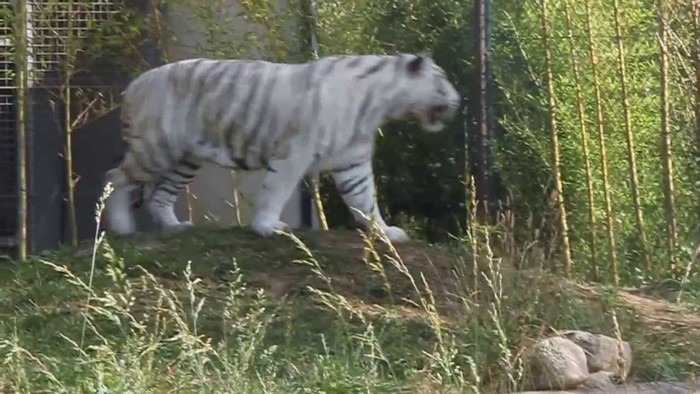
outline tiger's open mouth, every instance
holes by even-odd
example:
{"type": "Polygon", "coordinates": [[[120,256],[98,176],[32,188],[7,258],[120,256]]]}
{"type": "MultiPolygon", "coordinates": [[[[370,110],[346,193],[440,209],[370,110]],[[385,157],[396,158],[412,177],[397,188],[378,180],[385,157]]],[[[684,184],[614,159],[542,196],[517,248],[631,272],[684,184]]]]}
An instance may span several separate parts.
{"type": "Polygon", "coordinates": [[[431,107],[428,113],[429,122],[433,124],[439,123],[443,121],[446,116],[447,110],[448,109],[447,105],[439,105],[431,107]]]}
{"type": "Polygon", "coordinates": [[[431,132],[436,132],[440,131],[445,127],[445,123],[451,119],[455,112],[449,105],[442,104],[425,107],[420,110],[413,111],[410,113],[410,117],[419,122],[424,130],[431,132]]]}

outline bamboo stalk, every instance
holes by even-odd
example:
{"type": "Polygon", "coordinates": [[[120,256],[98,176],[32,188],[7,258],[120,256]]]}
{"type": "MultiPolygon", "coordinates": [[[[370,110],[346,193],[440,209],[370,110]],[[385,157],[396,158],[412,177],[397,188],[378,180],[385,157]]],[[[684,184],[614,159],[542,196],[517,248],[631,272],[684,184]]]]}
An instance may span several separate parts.
{"type": "Polygon", "coordinates": [[[465,115],[464,120],[464,144],[463,148],[465,153],[464,162],[465,208],[466,208],[465,217],[465,230],[471,256],[472,272],[472,293],[475,301],[478,296],[478,286],[479,270],[477,257],[478,255],[477,246],[476,223],[477,217],[476,213],[477,207],[475,185],[474,177],[470,174],[469,143],[469,137],[467,123],[467,118],[465,115]]]}
{"type": "Polygon", "coordinates": [[[240,201],[239,194],[237,189],[233,189],[233,195],[234,211],[236,223],[237,226],[241,226],[241,218],[240,205],[240,201]]]}
{"type": "MultiPolygon", "coordinates": [[[[66,82],[64,89],[65,98],[64,102],[65,120],[65,135],[64,146],[65,156],[66,178],[67,203],[69,234],[69,240],[72,246],[76,246],[78,241],[75,200],[75,180],[73,176],[72,138],[73,130],[70,107],[71,107],[71,90],[70,82],[66,82]]],[[[66,74],[71,73],[67,71],[66,74]]]]}
{"type": "MultiPolygon", "coordinates": [[[[667,9],[665,0],[657,0],[657,7],[659,30],[659,44],[660,58],[659,62],[661,85],[661,146],[662,174],[667,234],[667,247],[671,263],[671,269],[674,271],[678,269],[675,254],[675,248],[677,244],[677,226],[674,213],[675,209],[673,167],[671,148],[671,140],[669,120],[669,103],[668,90],[669,88],[667,42],[668,31],[666,23],[667,21],[667,9]]],[[[651,266],[647,267],[647,274],[651,273],[651,266]]]]}
{"type": "Polygon", "coordinates": [[[641,246],[645,267],[651,267],[650,257],[648,253],[647,244],[639,187],[636,156],[634,142],[634,134],[632,130],[631,110],[628,96],[625,54],[621,29],[619,2],[618,0],[613,0],[613,9],[619,64],[619,75],[621,86],[622,103],[624,114],[624,123],[627,146],[629,167],[629,172],[633,202],[635,213],[637,230],[640,238],[641,246]]]}
{"type": "Polygon", "coordinates": [[[162,16],[159,7],[161,1],[155,0],[151,0],[150,9],[152,13],[152,20],[154,36],[157,45],[159,49],[160,47],[163,62],[168,63],[171,57],[168,51],[164,40],[162,16]]]}
{"type": "Polygon", "coordinates": [[[188,221],[192,223],[193,223],[193,205],[192,201],[197,197],[191,192],[191,188],[189,184],[185,186],[186,198],[186,206],[188,221]]]}
{"type": "Polygon", "coordinates": [[[239,227],[241,224],[241,216],[239,200],[239,196],[237,188],[237,175],[235,170],[231,170],[230,172],[233,185],[233,201],[234,215],[236,223],[239,227]]]}
{"type": "Polygon", "coordinates": [[[472,274],[473,278],[472,289],[475,298],[478,297],[478,289],[479,269],[477,257],[478,255],[478,243],[476,229],[477,231],[476,214],[477,206],[474,176],[469,175],[467,184],[468,198],[467,210],[468,214],[468,233],[471,252],[472,274]]]}
{"type": "Polygon", "coordinates": [[[464,159],[463,165],[464,177],[463,181],[464,187],[464,202],[465,206],[464,229],[466,235],[470,237],[472,222],[471,224],[472,217],[472,213],[470,210],[470,205],[472,198],[471,184],[473,180],[470,169],[470,157],[469,153],[470,143],[470,138],[468,124],[468,118],[465,112],[463,128],[464,134],[463,133],[464,141],[463,139],[464,159]]]}
{"type": "Polygon", "coordinates": [[[588,134],[586,126],[583,92],[580,75],[580,67],[576,55],[573,37],[573,32],[571,15],[569,7],[569,0],[564,0],[564,11],[572,64],[572,68],[576,90],[579,125],[584,161],[587,191],[589,230],[589,245],[591,249],[591,259],[593,280],[598,280],[599,276],[599,271],[597,255],[597,245],[596,226],[595,207],[593,189],[593,181],[588,141],[588,134]]]}
{"type": "Polygon", "coordinates": [[[317,175],[310,178],[310,186],[312,194],[313,201],[315,205],[315,208],[320,229],[325,231],[329,229],[321,196],[320,191],[319,181],[319,177],[317,175]]]}
{"type": "Polygon", "coordinates": [[[64,142],[64,155],[65,163],[68,219],[70,242],[72,246],[77,246],[78,239],[75,200],[75,183],[73,175],[73,165],[72,146],[73,126],[71,110],[72,103],[71,98],[72,89],[71,82],[71,75],[73,70],[74,52],[72,15],[73,1],[69,0],[67,4],[67,18],[66,41],[66,60],[64,74],[64,125],[65,129],[64,142]]]}
{"type": "MultiPolygon", "coordinates": [[[[302,1],[302,6],[307,16],[307,27],[309,31],[309,40],[312,59],[318,59],[319,53],[319,49],[318,38],[316,32],[317,21],[318,21],[316,2],[315,0],[307,0],[306,4],[302,1]]],[[[325,231],[329,229],[325,213],[325,209],[323,203],[320,192],[320,181],[318,175],[314,175],[309,178],[309,183],[312,199],[313,200],[320,228],[325,231]]]]}
{"type": "Polygon", "coordinates": [[[561,234],[561,239],[564,256],[564,273],[569,278],[572,266],[572,261],[569,238],[568,232],[569,232],[566,209],[564,203],[563,187],[562,183],[560,167],[560,159],[556,117],[556,102],[553,81],[552,63],[549,39],[548,23],[547,0],[541,0],[542,17],[541,22],[543,43],[545,55],[545,73],[547,89],[547,96],[549,115],[549,121],[550,137],[552,160],[552,174],[554,178],[559,223],[561,234]]]}
{"type": "Polygon", "coordinates": [[[18,119],[17,124],[17,148],[18,162],[17,166],[18,176],[18,204],[17,253],[19,261],[25,261],[27,257],[28,247],[28,235],[27,228],[28,208],[27,200],[28,196],[27,189],[27,157],[26,134],[26,101],[27,79],[27,64],[28,44],[26,35],[27,23],[27,15],[26,2],[20,0],[17,4],[17,9],[16,16],[17,20],[15,33],[16,37],[16,52],[15,57],[17,88],[17,115],[18,119]]]}
{"type": "Polygon", "coordinates": [[[597,49],[593,40],[593,33],[591,17],[592,13],[590,4],[590,0],[584,0],[586,20],[586,31],[594,88],[596,112],[596,118],[597,134],[600,153],[600,162],[604,200],[606,232],[608,243],[608,258],[613,276],[613,280],[615,284],[619,284],[619,272],[614,231],[613,215],[608,171],[605,129],[603,115],[601,92],[601,85],[598,70],[598,66],[597,49]]]}

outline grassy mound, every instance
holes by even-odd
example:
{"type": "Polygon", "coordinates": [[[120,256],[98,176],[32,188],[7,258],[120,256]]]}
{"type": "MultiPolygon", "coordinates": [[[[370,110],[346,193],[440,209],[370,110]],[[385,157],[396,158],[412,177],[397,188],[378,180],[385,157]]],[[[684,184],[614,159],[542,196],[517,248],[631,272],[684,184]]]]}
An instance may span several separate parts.
{"type": "MultiPolygon", "coordinates": [[[[0,303],[0,387],[18,392],[87,393],[105,392],[160,393],[166,392],[297,393],[495,392],[527,386],[528,372],[521,359],[527,347],[540,337],[557,330],[578,328],[620,337],[632,343],[634,355],[633,380],[684,379],[700,361],[700,313],[696,313],[692,303],[676,304],[648,291],[603,288],[565,281],[537,270],[511,270],[509,258],[483,257],[475,279],[472,260],[459,244],[449,248],[412,242],[392,248],[355,232],[305,232],[262,239],[244,229],[200,228],[174,235],[143,235],[103,240],[93,252],[93,244],[51,252],[21,264],[3,264],[0,303]]],[[[687,289],[685,299],[694,300],[695,293],[687,289]]]]}

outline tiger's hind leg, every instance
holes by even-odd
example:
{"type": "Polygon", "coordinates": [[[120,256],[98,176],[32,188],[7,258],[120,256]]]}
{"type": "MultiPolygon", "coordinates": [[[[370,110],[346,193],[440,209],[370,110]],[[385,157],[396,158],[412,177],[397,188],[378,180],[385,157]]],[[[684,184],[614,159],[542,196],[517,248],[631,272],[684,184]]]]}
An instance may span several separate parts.
{"type": "Polygon", "coordinates": [[[147,199],[147,210],[155,222],[165,231],[170,232],[183,230],[194,226],[191,222],[186,221],[180,222],[175,213],[174,207],[179,195],[186,186],[191,183],[200,167],[201,167],[201,162],[194,158],[189,156],[185,156],[177,162],[174,168],[163,174],[160,178],[153,186],[153,190],[151,194],[147,199]]]}
{"type": "Polygon", "coordinates": [[[105,206],[104,210],[107,221],[107,228],[112,232],[119,235],[127,235],[135,232],[136,228],[135,218],[132,209],[132,192],[137,189],[138,185],[132,182],[125,171],[125,164],[119,166],[106,172],[105,181],[112,184],[113,190],[105,202],[105,206]]]}

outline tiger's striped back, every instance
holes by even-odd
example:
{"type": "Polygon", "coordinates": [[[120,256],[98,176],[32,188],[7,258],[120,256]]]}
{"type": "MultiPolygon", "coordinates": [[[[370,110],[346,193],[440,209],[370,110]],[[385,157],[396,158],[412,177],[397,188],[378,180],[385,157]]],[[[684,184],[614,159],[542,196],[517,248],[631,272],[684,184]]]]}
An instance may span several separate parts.
{"type": "Polygon", "coordinates": [[[221,164],[245,168],[265,168],[271,157],[285,158],[289,150],[282,142],[298,132],[298,110],[294,107],[304,102],[305,94],[300,88],[305,65],[287,65],[262,61],[193,59],[169,64],[146,72],[132,82],[125,91],[122,118],[125,125],[124,136],[128,142],[151,150],[145,153],[154,158],[154,163],[143,163],[147,173],[157,173],[173,164],[187,151],[204,160],[212,160],[221,164]]]}

